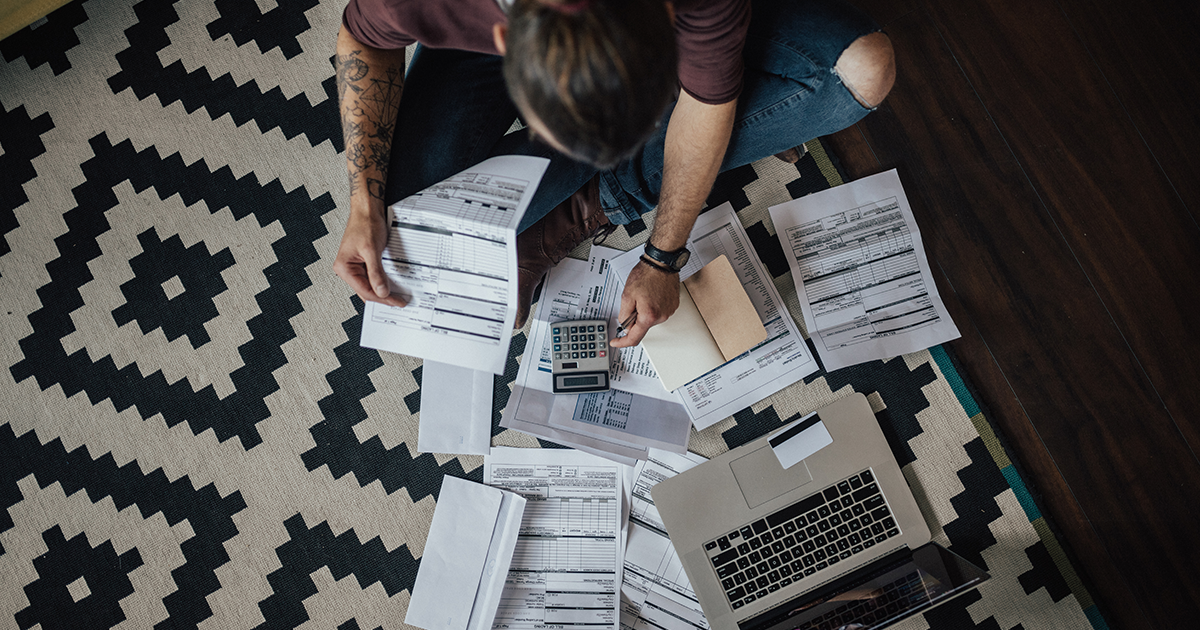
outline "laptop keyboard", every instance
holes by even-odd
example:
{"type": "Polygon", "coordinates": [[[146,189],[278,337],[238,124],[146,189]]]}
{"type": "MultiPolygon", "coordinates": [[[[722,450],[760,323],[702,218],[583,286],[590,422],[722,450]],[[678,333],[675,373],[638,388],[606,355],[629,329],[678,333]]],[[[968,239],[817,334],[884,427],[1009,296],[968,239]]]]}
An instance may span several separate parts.
{"type": "Polygon", "coordinates": [[[919,572],[915,571],[895,581],[834,609],[817,618],[798,626],[793,630],[836,630],[852,624],[858,624],[862,627],[869,627],[878,622],[884,621],[915,607],[926,603],[932,599],[922,582],[919,572]]]}
{"type": "Polygon", "coordinates": [[[732,608],[736,610],[805,577],[845,560],[890,538],[899,535],[900,531],[869,468],[781,509],[765,517],[706,543],[705,548],[732,608]]]}

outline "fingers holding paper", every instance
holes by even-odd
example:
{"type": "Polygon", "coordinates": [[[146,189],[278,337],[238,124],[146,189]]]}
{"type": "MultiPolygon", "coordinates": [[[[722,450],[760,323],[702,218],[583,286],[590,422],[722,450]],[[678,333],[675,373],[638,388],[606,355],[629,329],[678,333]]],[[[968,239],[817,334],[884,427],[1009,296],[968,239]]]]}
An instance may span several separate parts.
{"type": "Polygon", "coordinates": [[[616,348],[636,346],[651,327],[665,321],[675,312],[679,305],[679,275],[675,273],[667,273],[654,269],[650,269],[648,263],[640,262],[631,270],[625,284],[620,307],[618,321],[624,322],[636,313],[636,321],[628,328],[625,336],[611,340],[610,346],[616,348]]]}
{"type": "Polygon", "coordinates": [[[407,304],[398,294],[390,292],[388,282],[382,266],[382,254],[388,237],[386,222],[380,212],[352,212],[333,266],[335,273],[353,289],[362,300],[403,308],[407,304]]]}

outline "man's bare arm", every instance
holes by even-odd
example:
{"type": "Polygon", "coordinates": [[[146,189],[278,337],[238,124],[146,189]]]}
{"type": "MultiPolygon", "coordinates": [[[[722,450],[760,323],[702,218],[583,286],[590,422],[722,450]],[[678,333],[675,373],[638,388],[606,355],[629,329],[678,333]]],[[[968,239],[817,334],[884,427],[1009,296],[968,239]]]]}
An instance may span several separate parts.
{"type": "MultiPolygon", "coordinates": [[[[731,133],[736,109],[736,101],[718,105],[704,104],[682,91],[668,124],[664,153],[664,179],[655,223],[649,242],[660,250],[673,251],[685,246],[695,221],[706,200],[724,157],[731,133]]],[[[648,268],[648,263],[641,263],[634,267],[626,281],[618,321],[624,321],[636,311],[639,317],[626,336],[611,343],[615,347],[624,347],[638,344],[649,328],[667,319],[678,307],[679,276],[648,268]]]]}
{"type": "Polygon", "coordinates": [[[381,255],[387,239],[386,213],[384,195],[399,104],[403,85],[404,51],[375,49],[361,44],[343,26],[339,32],[335,59],[340,111],[349,179],[350,215],[334,265],[335,272],[364,300],[404,307],[404,300],[390,294],[382,268],[381,255]]]}

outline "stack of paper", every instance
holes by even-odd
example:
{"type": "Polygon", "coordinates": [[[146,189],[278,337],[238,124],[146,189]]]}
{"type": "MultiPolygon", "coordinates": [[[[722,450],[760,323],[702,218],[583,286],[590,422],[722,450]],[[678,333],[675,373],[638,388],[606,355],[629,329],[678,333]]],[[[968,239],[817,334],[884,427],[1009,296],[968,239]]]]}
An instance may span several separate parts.
{"type": "MultiPolygon", "coordinates": [[[[783,302],[769,274],[763,265],[731,205],[726,203],[703,213],[697,220],[687,246],[693,254],[680,275],[685,279],[722,255],[728,258],[740,283],[753,304],[759,320],[767,331],[766,339],[740,356],[679,387],[675,392],[676,400],[682,403],[697,430],[702,430],[729,416],[766,398],[817,370],[818,366],[797,326],[783,302]]],[[[613,260],[610,272],[623,281],[640,257],[640,251],[635,249],[613,260]]],[[[665,391],[659,382],[659,391],[665,391]]]]}
{"type": "Polygon", "coordinates": [[[503,593],[503,603],[494,620],[495,627],[510,630],[537,630],[551,627],[563,630],[618,630],[623,547],[623,519],[628,512],[624,496],[628,467],[568,449],[518,449],[497,447],[484,461],[484,482],[522,495],[528,501],[503,593]]]}

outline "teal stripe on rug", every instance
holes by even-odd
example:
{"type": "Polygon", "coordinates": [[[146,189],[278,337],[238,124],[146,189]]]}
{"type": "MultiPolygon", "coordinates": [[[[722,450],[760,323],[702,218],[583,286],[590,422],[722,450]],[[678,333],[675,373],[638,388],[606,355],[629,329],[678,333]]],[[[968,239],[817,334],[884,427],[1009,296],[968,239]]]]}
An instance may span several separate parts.
{"type": "Polygon", "coordinates": [[[940,344],[929,349],[940,370],[946,378],[968,417],[973,417],[981,411],[958,374],[945,350],[940,344]]]}
{"type": "Polygon", "coordinates": [[[1096,630],[1109,630],[1109,627],[1095,604],[1084,610],[1085,615],[1091,623],[1092,627],[1096,630]]]}
{"type": "Polygon", "coordinates": [[[1032,522],[1042,517],[1041,513],[1028,490],[1023,480],[1020,476],[1015,467],[1010,465],[1000,470],[1007,480],[1029,520],[1032,522]]]}

